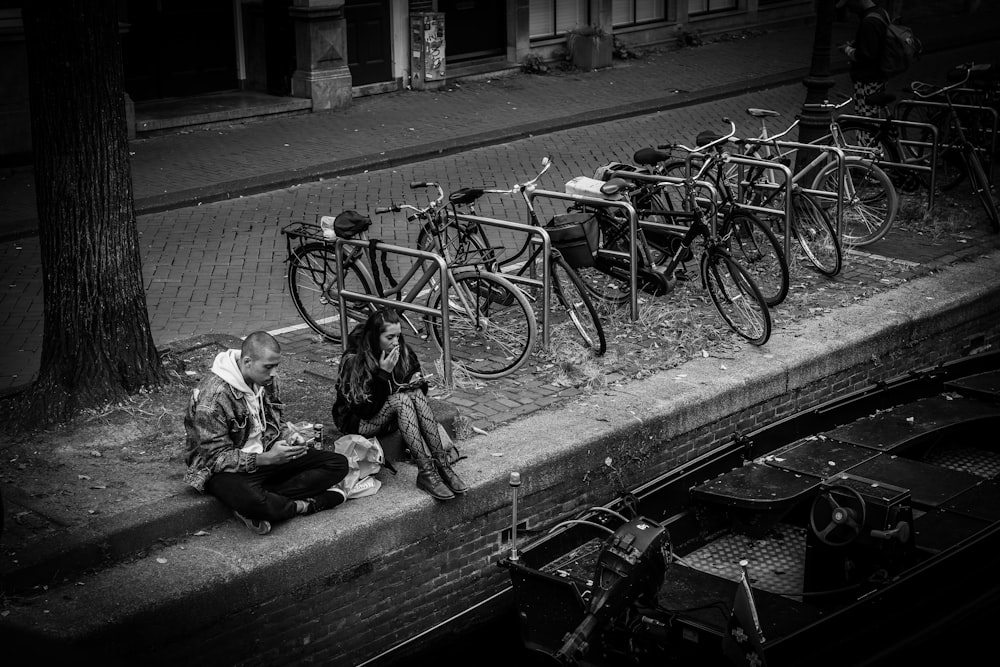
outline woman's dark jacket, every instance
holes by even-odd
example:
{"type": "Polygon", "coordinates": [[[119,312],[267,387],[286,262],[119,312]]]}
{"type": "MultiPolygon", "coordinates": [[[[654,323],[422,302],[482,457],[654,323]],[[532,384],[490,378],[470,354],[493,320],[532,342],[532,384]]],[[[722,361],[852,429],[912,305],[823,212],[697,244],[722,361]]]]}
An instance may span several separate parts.
{"type": "MultiPolygon", "coordinates": [[[[337,397],[332,409],[332,418],[342,434],[357,433],[359,421],[370,419],[377,415],[391,394],[396,392],[415,374],[422,370],[419,361],[414,354],[409,355],[412,361],[405,365],[401,360],[390,374],[379,367],[373,375],[367,388],[368,399],[362,402],[350,402],[341,389],[341,383],[349,376],[349,372],[354,363],[359,363],[359,358],[355,352],[358,348],[349,341],[348,350],[342,357],[340,367],[340,380],[337,386],[337,397]]],[[[424,394],[428,394],[428,386],[426,381],[419,386],[424,394]]]]}

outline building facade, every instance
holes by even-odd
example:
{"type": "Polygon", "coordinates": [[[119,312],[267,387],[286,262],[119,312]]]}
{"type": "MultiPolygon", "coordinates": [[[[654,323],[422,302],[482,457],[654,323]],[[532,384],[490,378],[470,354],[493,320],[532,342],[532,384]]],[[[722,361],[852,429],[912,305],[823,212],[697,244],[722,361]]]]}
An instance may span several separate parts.
{"type": "MultiPolygon", "coordinates": [[[[227,91],[254,91],[283,98],[295,98],[300,105],[315,111],[347,106],[354,97],[414,87],[429,87],[467,74],[516,69],[530,53],[548,61],[563,56],[568,32],[584,27],[596,28],[630,46],[674,45],[684,35],[703,36],[755,28],[771,28],[813,20],[815,0],[158,0],[118,0],[127,108],[156,101],[189,98],[227,91]]],[[[19,1],[0,4],[0,165],[30,162],[30,111],[28,107],[27,70],[19,1]]]]}

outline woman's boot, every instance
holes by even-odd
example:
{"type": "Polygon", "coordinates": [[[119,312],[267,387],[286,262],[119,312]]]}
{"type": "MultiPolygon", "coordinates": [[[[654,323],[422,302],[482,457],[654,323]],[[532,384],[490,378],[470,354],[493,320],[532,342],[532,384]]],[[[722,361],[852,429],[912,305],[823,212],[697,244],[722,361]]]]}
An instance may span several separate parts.
{"type": "Polygon", "coordinates": [[[427,457],[418,457],[414,459],[418,472],[416,486],[438,500],[449,500],[455,498],[455,496],[442,480],[438,473],[437,467],[434,459],[427,457]]]}
{"type": "Polygon", "coordinates": [[[453,493],[459,495],[465,494],[468,490],[468,486],[463,482],[447,461],[447,455],[445,451],[440,451],[433,454],[433,458],[440,476],[453,493]]]}

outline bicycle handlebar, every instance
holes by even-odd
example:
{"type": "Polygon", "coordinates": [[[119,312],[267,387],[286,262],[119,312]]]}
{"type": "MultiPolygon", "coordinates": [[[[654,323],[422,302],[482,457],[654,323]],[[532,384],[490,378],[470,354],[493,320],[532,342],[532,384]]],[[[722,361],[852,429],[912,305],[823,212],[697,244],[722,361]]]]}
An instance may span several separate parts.
{"type": "Polygon", "coordinates": [[[410,183],[410,189],[427,188],[436,188],[438,193],[437,197],[430,201],[426,207],[422,208],[407,203],[399,204],[393,203],[388,206],[381,206],[375,207],[374,212],[377,214],[382,214],[394,212],[400,212],[404,210],[412,210],[416,214],[406,217],[409,221],[427,214],[435,208],[439,207],[444,198],[444,192],[438,183],[428,181],[426,182],[416,181],[410,183]]]}
{"type": "Polygon", "coordinates": [[[515,194],[526,190],[532,187],[545,172],[552,166],[552,162],[549,156],[543,157],[543,167],[534,177],[522,183],[518,183],[509,188],[504,189],[490,188],[482,188],[482,192],[494,194],[515,194]]]}
{"type": "Polygon", "coordinates": [[[983,70],[988,68],[988,65],[980,64],[978,65],[971,62],[962,64],[958,67],[965,70],[965,75],[961,80],[949,85],[939,88],[935,85],[927,82],[915,81],[911,82],[911,91],[917,96],[921,98],[927,98],[940,95],[948,91],[964,85],[970,77],[973,70],[983,70]]]}
{"type": "Polygon", "coordinates": [[[834,111],[842,108],[853,101],[853,97],[848,96],[839,104],[830,102],[829,99],[819,103],[804,103],[802,107],[805,110],[822,110],[834,111]]]}
{"type": "Polygon", "coordinates": [[[722,121],[730,124],[730,129],[729,133],[714,140],[700,147],[691,148],[679,143],[665,145],[660,147],[678,148],[690,153],[700,153],[714,146],[724,143],[733,137],[736,132],[736,124],[727,117],[723,117],[722,121]]]}

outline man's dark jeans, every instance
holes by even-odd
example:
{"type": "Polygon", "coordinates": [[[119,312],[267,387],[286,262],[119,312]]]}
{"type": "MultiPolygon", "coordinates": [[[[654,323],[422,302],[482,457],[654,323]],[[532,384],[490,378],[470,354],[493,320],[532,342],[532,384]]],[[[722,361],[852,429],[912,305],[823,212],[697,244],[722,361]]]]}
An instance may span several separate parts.
{"type": "Polygon", "coordinates": [[[230,508],[251,519],[274,521],[283,521],[296,515],[295,499],[304,500],[320,493],[341,481],[348,472],[348,461],[343,455],[330,451],[309,449],[304,457],[275,466],[262,466],[252,473],[216,473],[209,478],[205,489],[230,508]]]}

